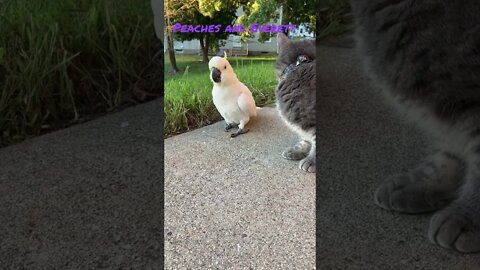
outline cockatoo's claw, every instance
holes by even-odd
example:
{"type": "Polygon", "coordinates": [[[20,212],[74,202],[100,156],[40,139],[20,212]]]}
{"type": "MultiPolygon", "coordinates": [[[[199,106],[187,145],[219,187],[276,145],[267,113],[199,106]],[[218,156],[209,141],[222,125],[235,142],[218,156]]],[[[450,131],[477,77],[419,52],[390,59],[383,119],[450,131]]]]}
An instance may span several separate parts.
{"type": "Polygon", "coordinates": [[[233,125],[231,124],[225,123],[224,129],[226,133],[227,132],[232,128],[233,128],[233,125]]]}
{"type": "Polygon", "coordinates": [[[231,135],[232,138],[239,136],[238,135],[247,133],[249,130],[250,129],[238,129],[237,132],[236,132],[232,134],[231,135]]]}

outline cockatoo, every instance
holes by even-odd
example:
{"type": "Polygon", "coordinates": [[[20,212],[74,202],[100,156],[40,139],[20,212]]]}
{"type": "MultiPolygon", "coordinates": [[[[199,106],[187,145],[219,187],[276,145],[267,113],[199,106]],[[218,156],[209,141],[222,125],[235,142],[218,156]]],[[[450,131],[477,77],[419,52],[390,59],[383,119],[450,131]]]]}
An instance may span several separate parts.
{"type": "Polygon", "coordinates": [[[227,59],[226,52],[223,58],[218,56],[212,57],[209,62],[210,78],[213,83],[212,95],[214,104],[225,121],[225,132],[238,125],[238,130],[230,136],[235,137],[241,134],[247,133],[250,129],[245,129],[245,125],[249,122],[250,118],[256,116],[257,112],[256,113],[257,108],[251,92],[243,83],[239,81],[227,59]]]}

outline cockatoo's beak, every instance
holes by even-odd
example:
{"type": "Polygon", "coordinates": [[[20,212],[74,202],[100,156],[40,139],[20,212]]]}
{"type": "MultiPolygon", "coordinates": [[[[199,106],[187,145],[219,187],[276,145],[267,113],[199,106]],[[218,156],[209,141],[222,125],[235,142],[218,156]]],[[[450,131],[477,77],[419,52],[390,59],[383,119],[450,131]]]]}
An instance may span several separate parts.
{"type": "Polygon", "coordinates": [[[214,67],[211,70],[211,77],[213,81],[213,82],[218,83],[222,82],[221,81],[221,71],[218,69],[214,67]]]}

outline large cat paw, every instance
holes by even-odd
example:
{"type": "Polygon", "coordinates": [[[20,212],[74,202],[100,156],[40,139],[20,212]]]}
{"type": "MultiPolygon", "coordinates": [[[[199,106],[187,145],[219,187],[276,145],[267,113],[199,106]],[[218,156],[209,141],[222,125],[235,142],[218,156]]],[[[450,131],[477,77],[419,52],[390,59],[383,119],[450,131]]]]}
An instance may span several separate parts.
{"type": "Polygon", "coordinates": [[[299,141],[295,146],[287,148],[282,154],[282,155],[285,159],[292,160],[299,160],[303,159],[308,155],[310,148],[310,143],[309,143],[305,141],[299,141]]]}
{"type": "MultiPolygon", "coordinates": [[[[480,251],[480,213],[465,205],[455,204],[438,212],[431,218],[428,232],[428,236],[431,241],[445,248],[454,249],[460,252],[468,253],[480,251]]],[[[478,208],[478,205],[473,206],[478,208]]]]}
{"type": "Polygon", "coordinates": [[[374,196],[375,203],[379,206],[385,209],[406,213],[421,213],[434,211],[448,204],[451,200],[455,191],[441,188],[413,178],[412,174],[404,174],[391,177],[376,189],[374,196]]]}
{"type": "Polygon", "coordinates": [[[315,173],[316,171],[316,160],[315,156],[307,156],[307,157],[301,160],[299,165],[300,169],[310,173],[315,173]]]}

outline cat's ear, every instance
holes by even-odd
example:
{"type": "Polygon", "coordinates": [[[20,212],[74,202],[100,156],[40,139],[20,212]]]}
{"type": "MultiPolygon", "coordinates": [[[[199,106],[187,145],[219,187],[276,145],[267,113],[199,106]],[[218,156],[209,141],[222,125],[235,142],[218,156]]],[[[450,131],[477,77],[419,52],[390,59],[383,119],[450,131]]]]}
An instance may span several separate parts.
{"type": "Polygon", "coordinates": [[[287,36],[283,33],[281,33],[281,32],[277,34],[277,46],[279,49],[283,47],[284,46],[286,46],[284,45],[290,42],[290,41],[287,36]]]}

